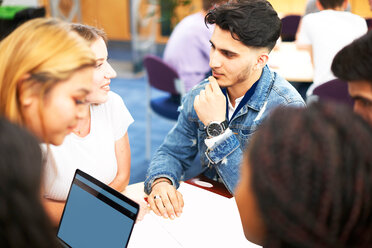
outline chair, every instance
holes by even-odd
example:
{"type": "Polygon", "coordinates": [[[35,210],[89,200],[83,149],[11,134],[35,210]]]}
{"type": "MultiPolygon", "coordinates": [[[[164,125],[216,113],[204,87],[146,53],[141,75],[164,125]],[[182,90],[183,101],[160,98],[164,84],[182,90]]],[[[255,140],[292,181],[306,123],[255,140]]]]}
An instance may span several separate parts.
{"type": "Polygon", "coordinates": [[[317,96],[319,100],[332,101],[345,104],[351,107],[353,107],[354,102],[353,100],[348,93],[348,89],[347,82],[344,81],[339,79],[334,79],[318,86],[313,90],[313,95],[317,96]]]}
{"type": "Polygon", "coordinates": [[[282,23],[282,30],[281,35],[282,41],[294,41],[301,17],[300,15],[287,15],[281,19],[282,23]]]}
{"type": "Polygon", "coordinates": [[[160,116],[172,121],[176,121],[178,118],[179,112],[177,111],[180,104],[180,99],[184,92],[183,85],[179,78],[178,73],[161,59],[159,57],[151,55],[144,56],[144,66],[146,70],[148,82],[147,87],[147,116],[146,139],[146,157],[149,161],[151,157],[151,112],[154,112],[160,116]],[[155,88],[164,92],[168,93],[167,95],[158,97],[153,99],[151,97],[151,88],[155,88]]]}
{"type": "Polygon", "coordinates": [[[367,24],[368,30],[371,30],[372,28],[372,18],[367,18],[365,19],[367,24]]]}

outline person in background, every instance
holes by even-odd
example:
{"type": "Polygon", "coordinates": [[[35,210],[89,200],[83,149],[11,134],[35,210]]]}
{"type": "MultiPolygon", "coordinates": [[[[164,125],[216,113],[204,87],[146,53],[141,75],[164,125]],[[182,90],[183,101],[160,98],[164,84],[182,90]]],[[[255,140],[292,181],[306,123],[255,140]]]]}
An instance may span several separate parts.
{"type": "Polygon", "coordinates": [[[331,69],[335,76],[343,80],[348,83],[348,90],[350,95],[354,101],[354,111],[361,115],[362,117],[372,125],[372,31],[369,31],[367,34],[353,41],[353,42],[342,49],[337,53],[333,61],[331,69]]]}
{"type": "Polygon", "coordinates": [[[108,62],[108,55],[106,43],[107,39],[105,33],[97,28],[80,24],[71,24],[72,30],[76,32],[87,41],[95,55],[96,61],[96,65],[93,76],[93,85],[91,93],[87,95],[86,100],[90,105],[88,112],[85,117],[79,120],[78,124],[66,138],[62,145],[58,146],[50,146],[53,158],[49,159],[46,168],[44,188],[45,205],[55,224],[59,223],[72,180],[76,169],[80,169],[112,187],[121,193],[129,183],[130,173],[130,145],[127,131],[130,124],[133,123],[133,119],[120,96],[110,90],[110,80],[116,76],[116,73],[108,62]]]}
{"type": "Polygon", "coordinates": [[[55,19],[37,18],[24,23],[3,40],[0,44],[0,114],[12,122],[26,127],[42,142],[49,144],[61,145],[65,137],[75,129],[79,120],[86,116],[87,111],[86,98],[92,87],[93,70],[96,63],[94,54],[84,40],[77,34],[71,31],[69,24],[55,19]]]}
{"type": "Polygon", "coordinates": [[[16,125],[11,123],[4,118],[0,117],[0,199],[1,203],[0,220],[0,247],[26,247],[41,248],[58,247],[58,245],[54,230],[47,215],[44,210],[40,197],[41,193],[42,163],[42,154],[39,145],[38,140],[26,130],[16,125]]]}
{"type": "Polygon", "coordinates": [[[178,120],[175,126],[169,133],[151,161],[145,182],[145,192],[149,195],[148,199],[152,209],[156,214],[172,219],[181,214],[183,203],[182,194],[176,190],[186,171],[192,170],[201,172],[210,179],[224,183],[229,192],[233,194],[239,178],[239,171],[243,148],[249,143],[252,135],[272,110],[281,105],[302,107],[306,105],[298,92],[284,79],[270,70],[266,64],[268,60],[268,55],[278,40],[281,30],[281,21],[269,2],[265,0],[240,0],[221,5],[210,11],[206,16],[206,23],[216,25],[210,41],[211,46],[210,55],[210,66],[214,74],[192,89],[183,99],[178,120]],[[201,163],[192,163],[199,153],[201,163]]]}
{"type": "MultiPolygon", "coordinates": [[[[320,10],[317,5],[317,0],[308,0],[306,4],[305,13],[304,15],[308,15],[307,14],[319,12],[320,10]]],[[[350,2],[349,4],[348,2],[346,9],[344,10],[350,12],[351,10],[350,2]]]]}
{"type": "Polygon", "coordinates": [[[167,42],[163,56],[163,60],[177,71],[184,86],[186,92],[190,91],[193,87],[203,80],[210,71],[209,62],[209,57],[210,45],[209,41],[212,35],[214,29],[214,25],[205,25],[204,18],[208,10],[212,8],[217,4],[228,1],[226,0],[202,0],[202,10],[186,17],[177,24],[167,42]]]}
{"type": "Polygon", "coordinates": [[[372,247],[372,198],[372,131],[370,126],[361,118],[345,106],[321,103],[317,102],[304,109],[282,108],[275,111],[255,135],[245,152],[240,182],[237,188],[235,197],[246,238],[251,241],[264,247],[296,247],[300,248],[321,247],[372,247]]]}
{"type": "Polygon", "coordinates": [[[344,11],[347,4],[347,0],[317,0],[317,5],[321,11],[317,13],[309,14],[303,17],[297,33],[296,44],[298,48],[308,50],[312,56],[314,71],[313,83],[308,89],[306,93],[307,97],[311,97],[314,88],[321,84],[336,78],[331,71],[331,64],[334,57],[337,52],[346,45],[355,39],[361,36],[367,32],[367,25],[365,19],[349,12],[344,11]]]}

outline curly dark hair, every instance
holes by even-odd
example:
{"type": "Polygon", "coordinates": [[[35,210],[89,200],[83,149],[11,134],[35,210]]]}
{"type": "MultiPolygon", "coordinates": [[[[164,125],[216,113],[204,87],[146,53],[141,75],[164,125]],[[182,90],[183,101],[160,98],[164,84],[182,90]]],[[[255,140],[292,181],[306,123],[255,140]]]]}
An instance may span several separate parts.
{"type": "Polygon", "coordinates": [[[355,81],[366,80],[372,83],[372,30],[366,34],[355,40],[350,44],[346,46],[337,53],[333,60],[332,64],[331,69],[335,76],[345,81],[355,81]]]}
{"type": "Polygon", "coordinates": [[[319,103],[311,104],[307,109],[291,108],[281,108],[275,111],[258,132],[249,146],[247,151],[251,168],[252,186],[266,229],[265,247],[364,247],[372,247],[372,131],[370,126],[360,117],[347,108],[329,103],[319,103]]]}
{"type": "Polygon", "coordinates": [[[42,156],[38,141],[27,131],[9,122],[0,117],[0,218],[0,247],[31,247],[40,248],[59,247],[55,235],[55,233],[41,203],[41,190],[42,156]]]}
{"type": "Polygon", "coordinates": [[[265,47],[271,51],[279,37],[281,32],[281,21],[276,12],[268,1],[264,0],[235,0],[219,6],[209,11],[205,18],[205,24],[215,24],[224,30],[228,30],[231,34],[233,38],[240,41],[247,46],[260,48],[265,47]]]}

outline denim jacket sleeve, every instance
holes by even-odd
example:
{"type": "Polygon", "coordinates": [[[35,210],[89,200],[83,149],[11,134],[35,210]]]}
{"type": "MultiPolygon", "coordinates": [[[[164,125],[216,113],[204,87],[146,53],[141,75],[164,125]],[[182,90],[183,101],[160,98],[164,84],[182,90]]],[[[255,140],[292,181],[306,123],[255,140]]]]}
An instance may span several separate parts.
{"type": "Polygon", "coordinates": [[[171,180],[174,186],[178,189],[179,183],[187,167],[191,165],[193,160],[198,152],[197,131],[198,127],[197,122],[193,122],[189,120],[190,112],[193,111],[193,100],[194,98],[192,94],[189,94],[184,97],[182,104],[179,108],[180,113],[176,124],[168,134],[163,143],[159,148],[153,158],[148,168],[145,183],[145,193],[149,194],[151,191],[151,186],[154,180],[160,177],[165,177],[171,180]]]}
{"type": "Polygon", "coordinates": [[[215,168],[218,174],[223,181],[225,185],[232,194],[236,185],[239,179],[239,174],[240,166],[242,155],[242,149],[239,141],[237,137],[233,132],[226,139],[222,140],[211,148],[207,150],[205,155],[211,163],[215,168]]]}

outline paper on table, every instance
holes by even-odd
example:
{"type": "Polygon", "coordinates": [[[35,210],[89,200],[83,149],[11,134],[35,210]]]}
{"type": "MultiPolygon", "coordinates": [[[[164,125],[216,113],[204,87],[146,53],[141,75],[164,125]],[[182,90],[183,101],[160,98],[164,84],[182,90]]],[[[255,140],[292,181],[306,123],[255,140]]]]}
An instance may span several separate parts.
{"type": "Polygon", "coordinates": [[[176,240],[185,248],[204,247],[229,247],[233,244],[234,248],[245,247],[260,247],[246,240],[243,231],[238,210],[234,198],[229,199],[224,197],[185,183],[182,183],[179,190],[183,195],[185,204],[182,215],[174,220],[170,220],[157,217],[156,221],[176,240]]]}
{"type": "Polygon", "coordinates": [[[149,214],[147,214],[143,220],[136,223],[133,230],[128,246],[128,248],[154,247],[171,248],[182,248],[183,246],[179,243],[169,234],[167,230],[160,226],[159,221],[162,218],[157,216],[152,212],[149,214]]]}

